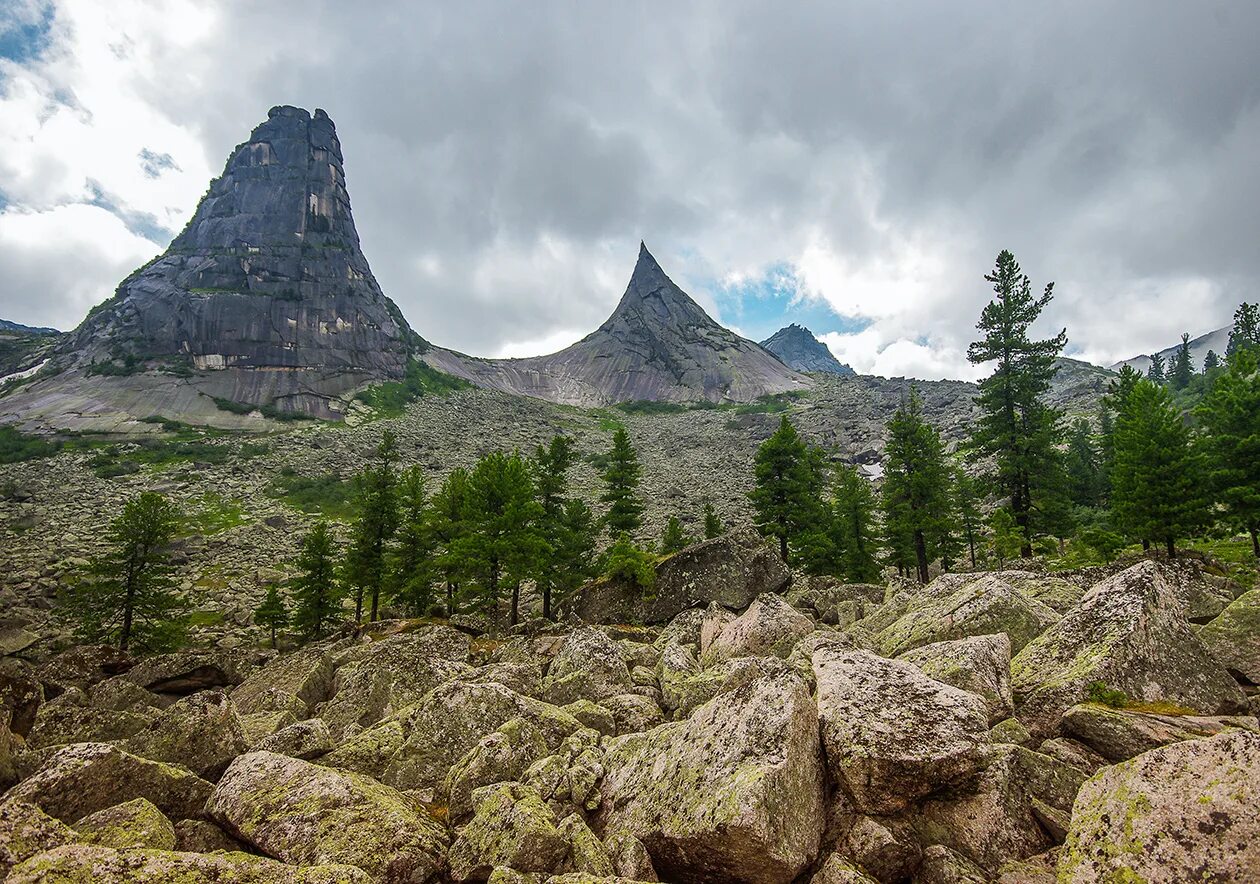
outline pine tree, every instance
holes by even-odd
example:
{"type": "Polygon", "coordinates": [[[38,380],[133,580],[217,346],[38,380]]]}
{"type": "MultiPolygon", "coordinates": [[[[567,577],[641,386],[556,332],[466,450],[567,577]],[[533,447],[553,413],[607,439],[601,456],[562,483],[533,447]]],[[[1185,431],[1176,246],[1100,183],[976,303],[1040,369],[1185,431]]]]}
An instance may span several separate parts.
{"type": "Polygon", "coordinates": [[[680,519],[675,515],[670,515],[662,534],[661,547],[661,554],[667,555],[677,552],[689,546],[694,542],[693,538],[686,535],[680,519]]]}
{"type": "Polygon", "coordinates": [[[1004,508],[999,508],[990,515],[989,526],[992,533],[992,542],[994,553],[999,563],[999,567],[1003,566],[1006,560],[1020,555],[1022,545],[1024,540],[1016,522],[1010,511],[1004,508]]]}
{"type": "Polygon", "coordinates": [[[972,570],[977,569],[977,548],[983,523],[980,508],[980,499],[973,479],[960,464],[955,464],[952,475],[955,507],[958,517],[958,524],[962,539],[967,548],[972,570]]]}
{"type": "Polygon", "coordinates": [[[644,596],[649,596],[654,587],[655,573],[651,555],[637,546],[626,532],[622,532],[617,536],[605,555],[605,573],[610,579],[626,581],[637,587],[644,596]]]}
{"type": "Polygon", "coordinates": [[[269,631],[271,646],[274,650],[277,646],[277,632],[289,624],[290,617],[287,606],[276,585],[270,584],[263,600],[255,610],[253,619],[255,624],[263,627],[269,631]]]}
{"type": "Polygon", "coordinates": [[[493,452],[480,460],[469,477],[467,509],[468,530],[456,548],[466,570],[476,579],[474,605],[482,611],[496,612],[502,597],[503,583],[511,587],[510,625],[519,623],[520,588],[524,580],[535,575],[549,548],[541,527],[543,508],[537,499],[534,480],[524,459],[516,453],[493,452]]]}
{"type": "Polygon", "coordinates": [[[641,527],[643,506],[637,495],[641,468],[627,432],[622,426],[614,432],[613,445],[603,477],[606,488],[601,500],[611,506],[604,522],[613,537],[621,533],[633,534],[641,527]]]}
{"type": "Polygon", "coordinates": [[[704,532],[706,540],[715,538],[721,536],[724,532],[724,526],[720,518],[716,512],[711,502],[706,502],[704,510],[704,532]]]}
{"type": "Polygon", "coordinates": [[[1219,369],[1221,364],[1219,356],[1213,350],[1209,350],[1205,356],[1204,363],[1204,374],[1209,375],[1219,369]]]}
{"type": "Polygon", "coordinates": [[[788,561],[790,547],[819,524],[823,509],[820,493],[823,480],[821,455],[802,440],[785,414],[777,431],[759,447],[754,460],[755,489],[749,494],[756,516],[756,527],[763,536],[776,538],[784,562],[788,561]]]}
{"type": "Polygon", "coordinates": [[[358,515],[353,530],[351,547],[346,562],[346,583],[355,588],[355,622],[361,622],[364,594],[370,599],[370,622],[378,619],[380,595],[387,577],[386,556],[388,545],[398,525],[397,479],[395,469],[398,453],[396,437],[392,431],[386,430],[376,450],[376,463],[363,471],[359,481],[358,515]]]}
{"type": "Polygon", "coordinates": [[[553,617],[553,595],[556,584],[561,579],[559,558],[566,544],[565,533],[566,494],[568,486],[567,474],[576,457],[570,439],[560,434],[555,434],[547,447],[538,446],[534,457],[538,496],[542,509],[540,528],[550,550],[549,559],[539,568],[537,582],[542,595],[543,617],[549,620],[553,617]]]}
{"type": "Polygon", "coordinates": [[[1099,484],[1100,498],[1100,505],[1109,505],[1111,494],[1111,475],[1114,462],[1114,450],[1113,446],[1114,428],[1114,422],[1113,413],[1106,403],[1106,395],[1100,405],[1098,423],[1099,484]]]}
{"type": "Polygon", "coordinates": [[[466,575],[459,550],[469,529],[468,520],[469,473],[461,467],[448,474],[431,503],[431,527],[435,550],[435,567],[445,586],[447,617],[457,613],[457,605],[462,583],[466,575]]]}
{"type": "Polygon", "coordinates": [[[435,575],[435,542],[431,516],[426,496],[426,485],[422,469],[417,464],[401,473],[398,488],[399,520],[389,555],[389,582],[392,599],[413,616],[422,616],[428,613],[434,603],[433,586],[435,575]]]}
{"type": "Polygon", "coordinates": [[[1254,555],[1260,559],[1260,424],[1260,348],[1243,346],[1231,359],[1197,409],[1197,416],[1205,433],[1205,445],[1208,458],[1209,483],[1217,500],[1225,506],[1230,521],[1250,534],[1254,555]]]}
{"type": "Polygon", "coordinates": [[[1181,342],[1174,355],[1169,374],[1169,381],[1174,390],[1182,390],[1188,387],[1194,374],[1193,356],[1189,343],[1190,337],[1188,333],[1182,333],[1181,342]]]}
{"type": "Polygon", "coordinates": [[[294,602],[293,625],[307,641],[322,637],[327,627],[341,615],[344,592],[337,582],[335,562],[336,558],[335,543],[328,524],[320,520],[304,538],[296,562],[298,573],[289,583],[294,602]]]}
{"type": "Polygon", "coordinates": [[[593,512],[583,501],[576,499],[566,499],[561,519],[561,529],[553,541],[555,545],[551,558],[554,571],[552,579],[553,605],[560,610],[567,610],[569,602],[577,590],[598,573],[595,545],[599,527],[593,512]]]}
{"type": "Polygon", "coordinates": [[[1117,416],[1115,435],[1115,463],[1113,475],[1113,510],[1119,524],[1133,536],[1145,539],[1163,539],[1170,557],[1176,556],[1175,540],[1184,537],[1204,524],[1205,512],[1198,459],[1191,447],[1189,430],[1172,404],[1171,394],[1166,388],[1148,380],[1141,380],[1133,388],[1117,416]]]}
{"type": "Polygon", "coordinates": [[[938,432],[923,420],[921,399],[913,387],[908,396],[888,423],[884,483],[882,488],[886,530],[896,539],[904,557],[907,545],[912,549],[919,582],[926,583],[929,579],[929,563],[940,551],[946,539],[953,512],[945,454],[938,432]]]}
{"type": "Polygon", "coordinates": [[[1236,310],[1226,352],[1227,361],[1242,349],[1260,346],[1260,305],[1244,302],[1236,310]]]}
{"type": "Polygon", "coordinates": [[[837,529],[840,545],[840,567],[845,578],[857,583],[873,582],[879,578],[880,570],[877,557],[878,547],[874,514],[876,506],[871,484],[855,466],[841,465],[836,470],[831,518],[837,529]]]}
{"type": "Polygon", "coordinates": [[[1048,284],[1039,299],[1031,295],[1031,283],[1009,251],[1000,252],[993,273],[985,276],[998,296],[983,309],[977,328],[985,334],[982,340],[971,343],[967,357],[973,365],[996,361],[993,374],[980,383],[978,401],[982,414],[970,440],[970,448],[979,463],[991,458],[995,466],[995,480],[1004,492],[1023,539],[1021,555],[1031,557],[1033,533],[1032,514],[1043,489],[1037,480],[1057,454],[1056,446],[1060,438],[1060,414],[1042,401],[1056,372],[1055,360],[1066,344],[1066,330],[1048,340],[1034,341],[1028,337],[1029,328],[1053,298],[1053,283],[1048,284]]]}
{"type": "Polygon", "coordinates": [[[1069,425],[1067,437],[1067,448],[1064,462],[1068,496],[1071,502],[1079,506],[1094,507],[1100,504],[1102,497],[1102,469],[1101,456],[1094,440],[1093,433],[1088,421],[1079,417],[1069,425]]]}
{"type": "Polygon", "coordinates": [[[1164,357],[1159,353],[1154,353],[1149,357],[1151,362],[1146,374],[1146,378],[1156,384],[1166,384],[1167,378],[1166,367],[1164,357]]]}
{"type": "Polygon", "coordinates": [[[88,563],[85,579],[72,586],[60,600],[67,614],[78,621],[78,636],[87,643],[115,642],[120,650],[162,651],[172,648],[183,639],[187,602],[176,590],[168,548],[179,525],[179,511],[162,494],[145,491],[125,504],[121,512],[111,523],[106,534],[107,550],[88,563]]]}

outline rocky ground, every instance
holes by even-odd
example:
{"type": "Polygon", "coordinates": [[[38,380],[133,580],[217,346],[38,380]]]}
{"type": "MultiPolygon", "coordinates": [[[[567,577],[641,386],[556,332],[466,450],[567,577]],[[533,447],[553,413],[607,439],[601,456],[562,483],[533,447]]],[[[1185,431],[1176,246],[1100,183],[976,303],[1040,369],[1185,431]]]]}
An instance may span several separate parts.
{"type": "Polygon", "coordinates": [[[246,648],[187,651],[135,661],[106,648],[75,647],[38,665],[7,657],[0,670],[0,861],[0,878],[9,882],[555,882],[712,881],[821,884],[986,882],[1247,881],[1260,869],[1260,598],[1190,563],[1154,563],[1054,577],[1012,571],[941,577],[928,586],[862,586],[793,578],[752,532],[737,531],[687,550],[662,565],[654,597],[604,583],[579,605],[586,622],[529,623],[506,634],[486,634],[469,622],[389,621],[284,655],[246,648]]]}

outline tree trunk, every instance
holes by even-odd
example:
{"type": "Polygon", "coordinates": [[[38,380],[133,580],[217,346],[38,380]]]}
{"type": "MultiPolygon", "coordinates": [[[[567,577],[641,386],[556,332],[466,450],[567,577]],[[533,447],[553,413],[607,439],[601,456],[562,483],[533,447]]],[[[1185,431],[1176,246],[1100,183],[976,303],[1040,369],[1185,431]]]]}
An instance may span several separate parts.
{"type": "Polygon", "coordinates": [[[128,571],[126,592],[123,615],[123,620],[120,631],[119,648],[122,652],[128,650],[130,635],[132,631],[136,576],[129,566],[128,571]]]}
{"type": "Polygon", "coordinates": [[[277,633],[276,629],[273,625],[271,631],[271,645],[273,649],[277,649],[277,633]]]}
{"type": "Polygon", "coordinates": [[[362,587],[357,587],[355,594],[355,620],[356,624],[362,623],[361,622],[363,597],[364,591],[362,587]]]}
{"type": "Polygon", "coordinates": [[[919,582],[922,584],[928,583],[929,577],[929,565],[927,557],[925,538],[921,530],[915,532],[914,537],[919,582]]]}
{"type": "Polygon", "coordinates": [[[521,581],[518,580],[513,584],[510,619],[510,625],[513,626],[517,625],[519,621],[519,601],[520,597],[521,581]]]}
{"type": "Polygon", "coordinates": [[[542,583],[542,611],[544,619],[548,620],[552,620],[551,599],[551,586],[549,580],[542,583]]]}
{"type": "Polygon", "coordinates": [[[1174,538],[1170,535],[1166,537],[1166,549],[1170,559],[1176,559],[1176,552],[1174,538]]]}
{"type": "Polygon", "coordinates": [[[974,532],[969,528],[967,532],[969,550],[970,552],[970,560],[972,569],[975,570],[977,566],[976,551],[974,536],[974,532]]]}
{"type": "Polygon", "coordinates": [[[379,584],[373,586],[371,598],[370,622],[374,622],[378,619],[379,597],[380,591],[379,584]]]}
{"type": "Polygon", "coordinates": [[[448,618],[454,614],[454,592],[455,590],[453,582],[447,579],[446,584],[447,608],[446,614],[448,618]]]}
{"type": "Polygon", "coordinates": [[[1151,541],[1147,538],[1143,538],[1142,542],[1143,552],[1149,552],[1151,545],[1151,541]]]}
{"type": "Polygon", "coordinates": [[[1260,559],[1260,530],[1255,524],[1251,524],[1248,528],[1253,548],[1253,555],[1258,559],[1260,559]]]}
{"type": "Polygon", "coordinates": [[[780,553],[783,561],[787,564],[788,558],[788,544],[786,534],[782,534],[779,538],[780,553]]]}

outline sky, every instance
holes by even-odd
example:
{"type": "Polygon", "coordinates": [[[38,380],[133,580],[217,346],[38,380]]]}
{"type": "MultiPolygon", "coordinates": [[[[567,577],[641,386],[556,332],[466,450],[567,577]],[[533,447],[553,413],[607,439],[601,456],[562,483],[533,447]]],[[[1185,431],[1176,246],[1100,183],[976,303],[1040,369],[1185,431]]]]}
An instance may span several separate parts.
{"type": "Polygon", "coordinates": [[[788,322],[804,323],[859,372],[930,379],[983,375],[965,356],[990,289],[983,279],[1001,249],[1012,249],[1038,290],[1053,279],[1056,296],[1035,331],[1069,330],[1068,354],[1105,365],[1229,323],[1236,304],[1260,297],[1260,3],[1169,0],[1071,0],[1039,4],[926,0],[835,2],[395,2],[0,0],[0,318],[70,329],[132,269],[166,248],[237,144],[279,103],[325,109],[337,124],[358,233],[380,285],[427,340],[478,356],[524,356],[557,350],[596,328],[620,300],[643,239],[671,277],[722,323],[760,341],[788,322]]]}

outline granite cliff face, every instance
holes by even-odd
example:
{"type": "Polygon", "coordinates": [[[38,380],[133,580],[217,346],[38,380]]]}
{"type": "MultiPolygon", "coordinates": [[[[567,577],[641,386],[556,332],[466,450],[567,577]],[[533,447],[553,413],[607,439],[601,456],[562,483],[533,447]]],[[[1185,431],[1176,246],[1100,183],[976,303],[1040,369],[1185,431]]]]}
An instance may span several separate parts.
{"type": "Polygon", "coordinates": [[[748,402],[762,395],[806,389],[811,381],[787,367],[765,349],[719,325],[668,277],[643,244],[627,289],[615,311],[596,331],[566,349],[546,356],[507,360],[480,360],[436,348],[425,353],[425,360],[437,368],[481,386],[572,405],[591,406],[638,400],[681,402],[708,401],[748,402]]]}
{"type": "Polygon", "coordinates": [[[810,330],[798,324],[793,323],[779,330],[767,340],[761,342],[761,346],[779,358],[785,364],[796,371],[807,372],[825,372],[843,375],[851,375],[856,374],[852,368],[836,359],[829,349],[813,335],[810,330]]]}
{"type": "Polygon", "coordinates": [[[59,345],[51,367],[61,371],[4,402],[3,412],[107,429],[110,423],[155,414],[192,422],[231,423],[243,408],[222,409],[215,401],[329,418],[339,416],[342,397],[370,382],[402,376],[413,347],[423,344],[380,289],[361,250],[353,220],[336,130],[324,111],[275,106],[265,121],[232,153],[221,176],[213,181],[188,225],[163,254],[125,279],[114,297],[97,308],[59,345]]]}

